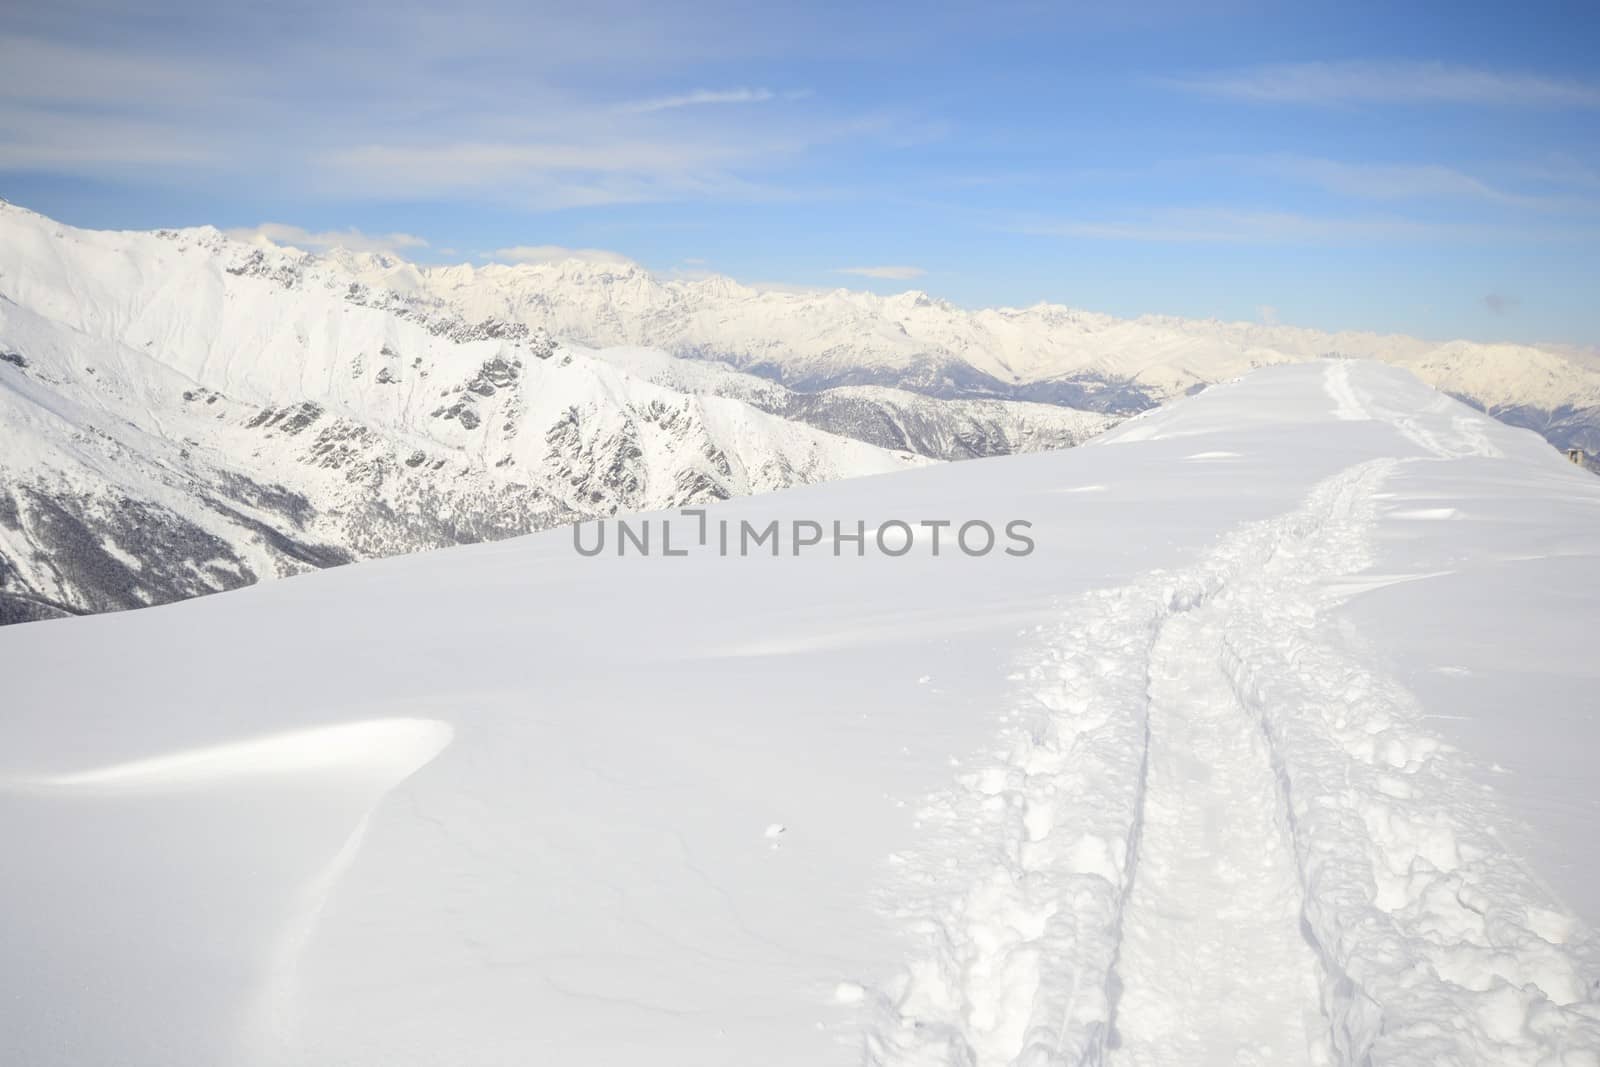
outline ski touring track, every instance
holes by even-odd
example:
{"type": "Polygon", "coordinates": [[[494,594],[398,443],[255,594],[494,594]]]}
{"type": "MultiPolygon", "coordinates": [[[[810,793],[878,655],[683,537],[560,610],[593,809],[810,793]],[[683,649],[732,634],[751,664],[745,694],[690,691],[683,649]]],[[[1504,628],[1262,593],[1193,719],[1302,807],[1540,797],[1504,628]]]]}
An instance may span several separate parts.
{"type": "MultiPolygon", "coordinates": [[[[1461,756],[1425,731],[1411,695],[1369,666],[1358,637],[1328,617],[1369,559],[1383,481],[1409,458],[1359,463],[1320,483],[1292,513],[1235,529],[1194,566],[1078,597],[1063,606],[1060,623],[1040,627],[1013,677],[1016,695],[995,748],[919,813],[917,846],[890,857],[882,901],[913,947],[904,973],[871,994],[863,1060],[874,1067],[1196,1067],[1202,1065],[1600,1067],[1600,944],[1506,848],[1494,827],[1507,825],[1492,796],[1470,778],[1461,756]]],[[[1448,437],[1363,405],[1343,365],[1331,365],[1326,383],[1340,418],[1384,418],[1434,457],[1496,454],[1470,417],[1452,420],[1448,437]]]]}

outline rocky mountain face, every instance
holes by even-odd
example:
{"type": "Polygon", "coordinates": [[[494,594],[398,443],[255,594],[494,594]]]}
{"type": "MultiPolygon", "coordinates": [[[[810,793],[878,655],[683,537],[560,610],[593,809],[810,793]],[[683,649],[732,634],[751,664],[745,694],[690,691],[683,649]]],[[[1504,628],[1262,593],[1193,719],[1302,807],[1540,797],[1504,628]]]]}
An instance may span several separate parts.
{"type": "Polygon", "coordinates": [[[691,394],[644,380],[591,355],[564,349],[528,325],[418,309],[349,278],[334,263],[232,243],[213,230],[113,234],[75,230],[6,204],[0,215],[0,621],[11,622],[158,603],[347,561],[513,535],[595,516],[684,505],[929,462],[908,450],[882,448],[768,413],[738,398],[691,394]]]}

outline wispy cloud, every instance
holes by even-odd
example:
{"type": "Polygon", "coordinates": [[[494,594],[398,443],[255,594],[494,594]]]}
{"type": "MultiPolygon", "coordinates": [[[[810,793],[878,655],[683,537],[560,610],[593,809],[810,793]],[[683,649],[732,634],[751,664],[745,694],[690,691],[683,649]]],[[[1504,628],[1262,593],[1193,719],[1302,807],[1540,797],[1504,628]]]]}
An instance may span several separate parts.
{"type": "Polygon", "coordinates": [[[132,166],[146,168],[184,168],[189,173],[224,162],[224,158],[206,139],[172,123],[127,116],[64,113],[25,105],[9,107],[0,104],[0,169],[16,171],[58,171],[81,172],[132,166]]]}
{"type": "Polygon", "coordinates": [[[632,113],[649,113],[707,105],[748,104],[784,100],[797,100],[811,96],[810,90],[796,90],[780,92],[765,88],[736,88],[725,90],[696,89],[685,93],[630,102],[623,105],[621,110],[632,113]]]}
{"type": "Polygon", "coordinates": [[[82,101],[94,103],[127,103],[132,97],[173,102],[213,88],[220,71],[204,63],[177,64],[156,55],[131,54],[115,50],[12,34],[0,33],[0,68],[8,72],[6,91],[8,98],[41,101],[82,101]]]}
{"type": "Polygon", "coordinates": [[[1321,104],[1368,102],[1447,103],[1525,107],[1600,108],[1600,83],[1431,62],[1344,61],[1279,64],[1223,71],[1167,80],[1168,84],[1190,91],[1263,102],[1321,104]]]}
{"type": "Polygon", "coordinates": [[[853,275],[883,280],[908,280],[920,277],[927,273],[923,268],[905,265],[882,265],[880,266],[865,266],[838,268],[833,273],[853,275]]]}
{"type": "Polygon", "coordinates": [[[569,261],[579,261],[595,265],[622,266],[631,265],[635,262],[621,253],[606,250],[587,248],[578,248],[547,244],[543,245],[520,245],[497,249],[488,254],[488,258],[498,262],[516,264],[542,264],[569,261]]]}
{"type": "Polygon", "coordinates": [[[809,90],[756,86],[712,87],[648,98],[638,88],[681,76],[686,58],[756,46],[709,33],[716,20],[703,12],[666,13],[626,0],[627,15],[549,10],[469,10],[447,19],[404,1],[380,25],[353,37],[341,16],[310,15],[312,26],[294,34],[250,8],[228,17],[237,34],[208,44],[211,27],[179,14],[167,33],[131,17],[103,27],[80,12],[0,35],[0,66],[12,84],[0,106],[0,171],[60,173],[125,181],[133,175],[186,185],[234,179],[255,190],[260,177],[283,169],[297,175],[300,190],[316,198],[386,200],[445,197],[537,210],[714,199],[756,201],[793,194],[772,179],[786,163],[812,152],[853,150],[848,144],[885,136],[850,128],[851,115],[775,104],[808,98],[809,90]],[[519,43],[531,37],[559,43],[560,60],[528,65],[519,43]],[[390,58],[398,50],[413,58],[405,77],[396,77],[390,58]],[[631,92],[641,98],[619,107],[615,97],[631,92]],[[738,104],[765,104],[759,116],[738,104]],[[305,75],[283,80],[285,66],[305,75]],[[591,62],[573,64],[572,48],[591,62]]]}
{"type": "Polygon", "coordinates": [[[338,247],[353,252],[390,252],[428,247],[428,241],[415,235],[400,233],[368,235],[354,228],[313,232],[292,224],[265,222],[254,227],[236,228],[224,231],[229,238],[259,245],[287,246],[309,251],[322,251],[338,247]]]}
{"type": "Polygon", "coordinates": [[[1588,240],[1594,236],[1593,230],[1517,228],[1476,223],[1421,220],[1396,217],[1346,217],[1318,216],[1289,212],[1250,212],[1225,209],[1195,208],[1156,211],[1139,218],[1103,220],[1068,219],[1021,226],[1022,233],[1093,240],[1175,243],[1344,245],[1404,241],[1537,239],[1544,240],[1588,240]]]}
{"type": "Polygon", "coordinates": [[[647,203],[713,197],[749,199],[755,196],[748,182],[730,173],[732,167],[760,153],[763,147],[751,138],[741,144],[709,137],[674,140],[618,134],[599,140],[586,140],[557,131],[554,137],[519,140],[365,145],[332,151],[313,163],[331,187],[365,186],[371,196],[398,197],[461,194],[484,196],[542,210],[630,203],[647,203]]]}
{"type": "Polygon", "coordinates": [[[1374,200],[1443,199],[1485,202],[1503,206],[1555,210],[1580,210],[1597,206],[1595,202],[1571,196],[1557,196],[1514,191],[1449,166],[1432,164],[1355,163],[1313,158],[1276,156],[1246,161],[1247,169],[1317,185],[1341,195],[1374,200]]]}
{"type": "Polygon", "coordinates": [[[1557,153],[1543,160],[1521,161],[1513,165],[1512,169],[1521,177],[1533,182],[1565,189],[1581,190],[1586,193],[1600,193],[1600,170],[1584,163],[1565,153],[1557,153]]]}
{"type": "Polygon", "coordinates": [[[687,172],[734,161],[745,152],[738,145],[710,140],[674,140],[639,137],[612,137],[600,140],[549,139],[401,144],[371,144],[333,151],[323,158],[329,164],[363,172],[394,168],[419,181],[441,180],[452,186],[500,180],[510,173],[545,172],[623,173],[628,172],[687,172]]]}
{"type": "Polygon", "coordinates": [[[334,191],[359,187],[367,196],[385,198],[462,194],[540,210],[697,200],[775,201],[827,195],[828,189],[787,187],[763,179],[762,175],[819,148],[866,136],[855,123],[815,123],[755,130],[718,126],[677,131],[675,136],[647,124],[629,128],[602,120],[591,112],[578,111],[530,130],[525,124],[497,123],[492,136],[470,141],[421,139],[394,143],[371,143],[333,149],[309,161],[315,179],[334,191]]]}

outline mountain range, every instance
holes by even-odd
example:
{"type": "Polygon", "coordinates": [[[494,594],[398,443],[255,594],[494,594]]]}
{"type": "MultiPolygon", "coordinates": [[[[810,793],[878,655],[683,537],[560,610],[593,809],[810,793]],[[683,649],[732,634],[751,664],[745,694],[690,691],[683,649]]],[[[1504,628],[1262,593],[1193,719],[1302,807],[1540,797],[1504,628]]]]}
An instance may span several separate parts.
{"type": "Polygon", "coordinates": [[[603,361],[562,350],[540,332],[513,324],[403,314],[365,305],[353,283],[288,253],[264,257],[211,231],[111,234],[77,231],[12,207],[0,210],[0,424],[0,616],[9,621],[142,606],[347,561],[517,534],[616,512],[683,505],[928,462],[770,415],[738,400],[688,394],[629,376],[603,361]]]}
{"type": "Polygon", "coordinates": [[[334,253],[331,257],[368,285],[388,290],[399,307],[452,311],[471,320],[502,320],[545,329],[557,337],[594,346],[648,345],[674,356],[716,361],[807,391],[844,386],[886,386],[931,396],[1035,401],[1119,414],[1136,412],[1262,366],[1324,358],[1373,358],[1407,368],[1428,384],[1508,422],[1538,430],[1559,446],[1600,452],[1600,358],[1564,347],[1434,341],[1357,331],[1330,333],[1288,326],[1150,316],[1127,319],[1045,303],[1026,308],[964,309],[915,290],[887,297],[847,290],[795,291],[749,288],[724,277],[661,281],[637,265],[574,261],[517,265],[422,267],[379,253],[334,253]]]}
{"type": "Polygon", "coordinates": [[[1052,305],[968,311],[919,293],[757,290],[720,277],[662,281],[636,265],[417,266],[386,254],[335,251],[320,255],[233,239],[213,227],[126,233],[76,229],[0,200],[0,623],[151,605],[343,562],[510,536],[610,514],[675,507],[936,462],[1073,447],[1130,415],[1261,366],[1329,357],[1380,357],[1506,421],[1536,429],[1558,446],[1600,450],[1600,371],[1579,352],[1151,317],[1127,320],[1052,305]]]}

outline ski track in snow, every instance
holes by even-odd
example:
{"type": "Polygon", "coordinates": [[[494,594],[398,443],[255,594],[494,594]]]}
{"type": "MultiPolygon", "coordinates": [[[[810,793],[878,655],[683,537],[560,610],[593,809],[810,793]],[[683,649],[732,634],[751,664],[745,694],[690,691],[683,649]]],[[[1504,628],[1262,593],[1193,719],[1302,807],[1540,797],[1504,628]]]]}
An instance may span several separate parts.
{"type": "MultiPolygon", "coordinates": [[[[1359,463],[1317,485],[1296,511],[1234,530],[1195,566],[1080,597],[1063,607],[1061,623],[1036,626],[995,751],[921,812],[919,845],[890,857],[885,903],[913,947],[905,972],[869,996],[863,1060],[877,1067],[1293,1065],[1600,1065],[1600,945],[1498,839],[1495,800],[1468,777],[1458,757],[1422,729],[1420,708],[1397,683],[1375,674],[1326,610],[1360,590],[1383,479],[1409,459],[1359,463]]],[[[1434,457],[1497,454],[1470,417],[1453,417],[1447,438],[1404,416],[1364,405],[1342,364],[1332,364],[1325,383],[1340,419],[1384,419],[1434,457]]]]}
{"type": "Polygon", "coordinates": [[[1371,419],[1371,415],[1357,397],[1350,380],[1349,363],[1344,361],[1335,361],[1329,365],[1324,377],[1324,387],[1335,404],[1334,413],[1335,417],[1343,421],[1362,421],[1371,419]]]}
{"type": "Polygon", "coordinates": [[[1326,1051],[1309,1054],[1316,1030],[1317,964],[1298,927],[1302,901],[1282,797],[1265,738],[1229,685],[1220,663],[1225,605],[1213,602],[1169,620],[1152,651],[1149,715],[1149,757],[1137,860],[1125,913],[1116,976],[1123,989],[1113,1021],[1122,1045],[1111,1053],[1110,1062],[1138,1067],[1175,1063],[1259,1065],[1326,1063],[1326,1051]]]}

